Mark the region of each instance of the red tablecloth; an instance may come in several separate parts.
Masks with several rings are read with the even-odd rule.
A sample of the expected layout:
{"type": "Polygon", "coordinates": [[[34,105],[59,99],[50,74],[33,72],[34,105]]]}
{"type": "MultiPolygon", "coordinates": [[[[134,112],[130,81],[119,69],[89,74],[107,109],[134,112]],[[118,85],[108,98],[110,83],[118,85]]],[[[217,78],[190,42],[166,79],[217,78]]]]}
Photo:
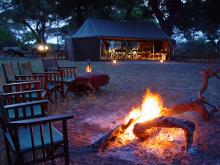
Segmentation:
{"type": "Polygon", "coordinates": [[[103,86],[109,83],[110,77],[106,74],[85,74],[87,75],[80,76],[75,79],[73,86],[73,91],[78,91],[82,89],[89,88],[97,89],[101,86],[103,86]],[[81,89],[79,89],[80,87],[81,89]]]}

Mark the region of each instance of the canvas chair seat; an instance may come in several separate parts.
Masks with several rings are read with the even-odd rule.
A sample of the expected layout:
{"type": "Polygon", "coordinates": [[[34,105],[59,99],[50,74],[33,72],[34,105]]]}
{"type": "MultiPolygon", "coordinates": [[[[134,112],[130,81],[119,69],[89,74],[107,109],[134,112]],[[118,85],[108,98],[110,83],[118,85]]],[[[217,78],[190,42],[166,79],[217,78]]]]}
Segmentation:
{"type": "MultiPolygon", "coordinates": [[[[75,77],[63,77],[63,82],[69,84],[67,83],[72,83],[75,79],[75,77]]],[[[58,80],[56,81],[61,82],[61,78],[60,77],[56,79],[58,80]]]]}
{"type": "MultiPolygon", "coordinates": [[[[29,127],[23,127],[18,129],[19,142],[20,146],[21,152],[27,152],[32,150],[31,135],[29,127]]],[[[38,125],[34,126],[33,125],[34,139],[34,145],[35,149],[39,149],[42,148],[42,143],[40,130],[40,126],[38,125]]],[[[43,128],[44,139],[43,143],[45,147],[50,147],[51,142],[50,135],[49,125],[47,124],[42,126],[43,128]]],[[[53,143],[54,144],[58,144],[63,142],[63,136],[56,128],[52,127],[53,143]]],[[[15,145],[9,132],[6,132],[5,135],[6,138],[13,150],[15,151],[15,145]]]]}
{"type": "MultiPolygon", "coordinates": [[[[36,105],[34,106],[33,107],[33,113],[35,117],[40,116],[42,115],[42,111],[41,106],[37,105],[36,105]]],[[[15,109],[9,109],[8,112],[9,119],[11,120],[15,119],[15,109]]],[[[26,116],[29,117],[33,116],[31,113],[31,107],[25,107],[26,116]]],[[[19,118],[23,118],[24,116],[23,108],[18,108],[18,114],[19,118]]]]}
{"type": "Polygon", "coordinates": [[[47,86],[47,90],[51,91],[52,90],[56,87],[53,83],[48,83],[47,86]]]}
{"type": "Polygon", "coordinates": [[[64,77],[64,82],[66,83],[70,83],[74,81],[76,79],[73,77],[64,77]]]}
{"type": "MultiPolygon", "coordinates": [[[[32,93],[31,96],[31,100],[32,98],[34,101],[35,97],[37,101],[38,96],[37,98],[37,93],[32,93]]],[[[46,96],[46,91],[42,91],[44,92],[41,92],[41,98],[45,98],[46,96]]],[[[25,94],[27,95],[25,96],[27,100],[29,99],[30,95],[29,94],[25,94]]]]}

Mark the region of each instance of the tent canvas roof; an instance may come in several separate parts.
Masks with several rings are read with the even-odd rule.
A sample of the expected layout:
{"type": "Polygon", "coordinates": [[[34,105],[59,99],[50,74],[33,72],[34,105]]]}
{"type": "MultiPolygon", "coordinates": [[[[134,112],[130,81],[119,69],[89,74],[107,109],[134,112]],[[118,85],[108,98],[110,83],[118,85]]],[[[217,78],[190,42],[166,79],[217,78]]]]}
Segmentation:
{"type": "Polygon", "coordinates": [[[72,37],[75,38],[89,38],[93,37],[108,38],[112,38],[116,39],[120,38],[133,39],[162,40],[169,39],[169,36],[158,27],[155,24],[147,22],[142,22],[122,21],[103,20],[101,19],[94,19],[88,18],[80,28],[72,37]]]}

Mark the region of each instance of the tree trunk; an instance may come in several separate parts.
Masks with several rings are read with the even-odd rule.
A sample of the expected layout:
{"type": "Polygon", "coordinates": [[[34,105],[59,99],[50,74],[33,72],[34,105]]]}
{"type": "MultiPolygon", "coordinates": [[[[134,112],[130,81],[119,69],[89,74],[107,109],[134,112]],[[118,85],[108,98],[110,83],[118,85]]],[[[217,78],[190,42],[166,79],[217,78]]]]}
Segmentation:
{"type": "Polygon", "coordinates": [[[167,20],[162,12],[159,7],[160,6],[158,2],[158,0],[149,0],[148,2],[150,7],[151,7],[153,11],[153,15],[154,13],[156,17],[159,22],[161,29],[165,32],[170,36],[172,36],[173,32],[173,28],[167,20]]]}

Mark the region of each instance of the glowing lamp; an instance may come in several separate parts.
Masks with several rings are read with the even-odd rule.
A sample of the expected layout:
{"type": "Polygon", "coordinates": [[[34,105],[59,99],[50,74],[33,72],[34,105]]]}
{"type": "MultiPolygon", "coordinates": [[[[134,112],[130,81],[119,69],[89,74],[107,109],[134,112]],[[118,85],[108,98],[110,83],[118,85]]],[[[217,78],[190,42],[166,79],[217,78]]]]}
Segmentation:
{"type": "Polygon", "coordinates": [[[46,49],[44,50],[46,50],[50,49],[49,48],[46,44],[44,48],[46,49]]]}
{"type": "Polygon", "coordinates": [[[39,51],[44,51],[44,46],[43,45],[39,45],[38,48],[39,51]]]}
{"type": "Polygon", "coordinates": [[[90,73],[92,72],[92,67],[90,63],[90,60],[87,60],[87,64],[85,68],[85,72],[90,73]]]}
{"type": "Polygon", "coordinates": [[[161,60],[160,59],[160,63],[163,63],[165,61],[161,60]]]}
{"type": "Polygon", "coordinates": [[[42,43],[43,44],[39,44],[37,47],[37,50],[40,55],[44,57],[45,56],[47,55],[49,48],[46,44],[42,43]]]}
{"type": "Polygon", "coordinates": [[[118,62],[115,60],[113,60],[112,63],[115,64],[118,62]]]}
{"type": "Polygon", "coordinates": [[[85,70],[87,73],[91,73],[92,72],[92,68],[91,65],[87,65],[85,69],[85,70]]]}

